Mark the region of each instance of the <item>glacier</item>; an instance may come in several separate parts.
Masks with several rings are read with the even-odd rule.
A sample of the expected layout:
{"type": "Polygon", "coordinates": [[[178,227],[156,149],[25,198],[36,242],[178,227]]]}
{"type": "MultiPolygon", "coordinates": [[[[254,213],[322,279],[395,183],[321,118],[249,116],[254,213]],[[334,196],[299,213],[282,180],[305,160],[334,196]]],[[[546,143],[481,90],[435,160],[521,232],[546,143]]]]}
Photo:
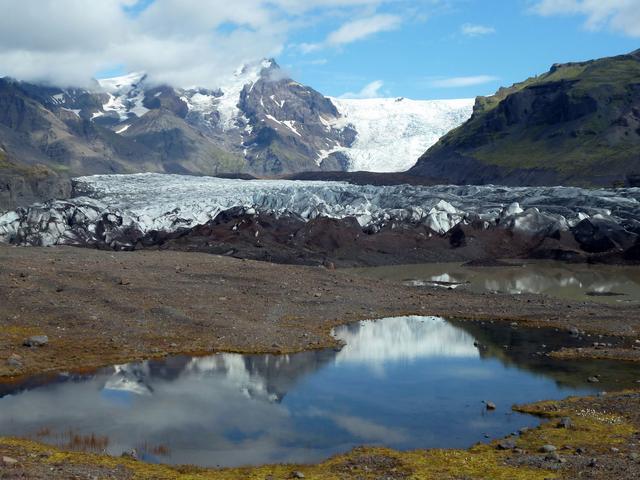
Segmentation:
{"type": "Polygon", "coordinates": [[[337,219],[354,218],[367,233],[374,233],[387,226],[424,224],[435,234],[444,235],[458,225],[474,224],[486,229],[493,227],[505,228],[516,233],[549,235],[559,231],[568,231],[585,220],[604,225],[625,243],[633,242],[640,233],[640,189],[583,189],[571,187],[427,186],[396,185],[392,186],[354,185],[342,182],[268,180],[244,180],[159,174],[81,176],[74,180],[74,197],[67,200],[54,200],[0,214],[0,241],[21,245],[86,245],[105,246],[116,249],[129,249],[151,232],[175,232],[206,224],[223,212],[240,207],[247,216],[262,213],[294,217],[303,221],[324,217],[337,219]]]}
{"type": "Polygon", "coordinates": [[[333,125],[335,129],[350,124],[357,133],[356,140],[350,147],[338,149],[349,158],[349,171],[396,172],[406,171],[416,163],[417,159],[449,131],[457,127],[470,118],[475,99],[430,100],[413,100],[402,98],[349,99],[329,98],[336,107],[341,116],[333,125]]]}

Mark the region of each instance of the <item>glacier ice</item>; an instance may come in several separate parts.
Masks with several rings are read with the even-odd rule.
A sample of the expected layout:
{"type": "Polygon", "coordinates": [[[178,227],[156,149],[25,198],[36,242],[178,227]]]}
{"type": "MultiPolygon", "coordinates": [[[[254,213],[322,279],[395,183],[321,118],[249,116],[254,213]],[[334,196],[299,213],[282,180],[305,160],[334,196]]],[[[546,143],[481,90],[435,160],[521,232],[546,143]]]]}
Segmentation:
{"type": "Polygon", "coordinates": [[[75,197],[68,200],[55,200],[0,214],[0,241],[26,245],[106,245],[124,248],[153,231],[172,232],[205,224],[224,211],[237,207],[245,208],[245,214],[270,213],[280,216],[290,215],[306,221],[318,217],[340,218],[354,217],[363,228],[374,232],[387,225],[423,224],[439,235],[446,233],[460,223],[481,222],[485,228],[496,226],[524,234],[544,235],[567,230],[581,220],[602,218],[637,232],[640,219],[640,189],[582,189],[570,187],[430,186],[395,185],[391,186],[354,185],[341,182],[268,180],[243,180],[160,174],[136,174],[132,175],[100,175],[74,179],[75,197]]]}
{"type": "Polygon", "coordinates": [[[338,129],[342,126],[351,125],[357,133],[355,142],[349,148],[339,148],[349,159],[349,170],[354,171],[395,172],[405,171],[412,167],[418,158],[449,131],[465,122],[471,115],[475,99],[431,100],[413,100],[402,98],[362,99],[345,99],[331,98],[341,116],[333,126],[338,129]]]}

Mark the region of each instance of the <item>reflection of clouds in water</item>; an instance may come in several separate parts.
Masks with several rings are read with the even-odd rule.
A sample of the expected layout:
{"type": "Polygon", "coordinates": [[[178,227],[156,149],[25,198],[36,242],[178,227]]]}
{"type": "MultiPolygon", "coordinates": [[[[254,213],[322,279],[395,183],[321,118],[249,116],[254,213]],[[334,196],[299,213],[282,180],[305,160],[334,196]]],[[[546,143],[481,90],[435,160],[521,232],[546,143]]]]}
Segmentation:
{"type": "Polygon", "coordinates": [[[491,379],[496,377],[497,373],[495,369],[485,366],[480,366],[476,367],[455,365],[445,369],[448,376],[458,378],[466,378],[476,380],[482,379],[485,380],[491,379]]]}
{"type": "Polygon", "coordinates": [[[462,283],[460,279],[451,275],[447,273],[446,273],[438,275],[434,275],[430,277],[430,281],[434,282],[453,283],[462,283]]]}
{"type": "Polygon", "coordinates": [[[313,409],[308,414],[312,417],[320,417],[327,418],[338,426],[363,442],[386,442],[399,443],[407,440],[407,434],[400,429],[388,427],[358,416],[334,413],[317,409],[313,409]]]}
{"type": "Polygon", "coordinates": [[[609,291],[615,288],[619,284],[616,282],[610,282],[606,283],[596,282],[590,282],[586,284],[576,277],[571,275],[567,276],[562,275],[558,277],[531,272],[523,272],[520,274],[515,274],[509,278],[494,278],[485,280],[484,285],[485,289],[491,291],[497,291],[515,294],[525,293],[540,294],[559,288],[564,288],[575,287],[579,289],[602,291],[609,291]]]}
{"type": "Polygon", "coordinates": [[[132,449],[145,442],[151,445],[167,444],[179,451],[178,463],[214,464],[228,462],[228,455],[238,455],[235,464],[249,462],[267,462],[282,454],[284,446],[296,438],[297,433],[292,426],[289,411],[281,405],[247,398],[234,381],[226,381],[226,372],[210,372],[210,379],[184,372],[172,380],[155,377],[146,378],[153,387],[153,395],[132,395],[127,403],[119,402],[110,395],[103,395],[101,389],[114,378],[100,375],[93,379],[79,383],[69,382],[33,390],[0,399],[0,425],[5,435],[34,433],[44,426],[50,428],[54,435],[71,429],[83,434],[97,433],[110,437],[109,452],[116,454],[132,449]],[[245,443],[253,450],[241,459],[242,447],[238,452],[238,446],[245,443]]]}
{"type": "Polygon", "coordinates": [[[337,338],[347,343],[336,357],[336,363],[364,363],[376,368],[380,367],[384,362],[413,360],[431,357],[479,357],[478,350],[473,346],[474,338],[463,330],[455,327],[438,317],[428,317],[409,316],[405,317],[389,318],[378,321],[361,322],[356,326],[347,326],[336,328],[334,333],[337,338]]]}

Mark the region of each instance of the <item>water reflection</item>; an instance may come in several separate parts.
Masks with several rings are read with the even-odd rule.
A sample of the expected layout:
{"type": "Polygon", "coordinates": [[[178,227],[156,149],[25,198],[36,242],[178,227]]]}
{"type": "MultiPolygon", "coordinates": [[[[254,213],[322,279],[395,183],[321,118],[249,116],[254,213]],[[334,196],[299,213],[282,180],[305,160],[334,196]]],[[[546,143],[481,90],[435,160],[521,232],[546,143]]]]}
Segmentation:
{"type": "MultiPolygon", "coordinates": [[[[201,358],[174,357],[162,362],[152,361],[116,366],[89,376],[68,376],[43,385],[0,390],[0,434],[30,436],[50,443],[67,445],[63,432],[81,439],[94,435],[108,438],[108,442],[95,442],[112,455],[136,448],[145,460],[213,466],[266,463],[315,461],[362,444],[382,444],[401,449],[425,447],[463,447],[484,439],[484,433],[497,437],[537,421],[531,417],[511,413],[509,407],[516,403],[591,391],[583,365],[567,369],[529,358],[528,354],[541,339],[526,340],[523,331],[487,329],[478,324],[453,324],[434,317],[403,317],[339,327],[334,334],[347,343],[343,351],[308,352],[289,356],[220,354],[201,358]],[[512,356],[501,349],[502,342],[520,344],[519,354],[512,356]],[[489,398],[498,404],[497,412],[486,412],[481,402],[489,398]],[[479,352],[473,342],[481,342],[484,346],[479,352]]],[[[633,381],[618,364],[605,379],[619,375],[626,381],[633,381]]],[[[554,335],[544,341],[551,345],[554,335]]]]}
{"type": "Polygon", "coordinates": [[[408,285],[466,289],[477,292],[498,292],[514,294],[544,294],[567,299],[596,301],[608,303],[640,303],[640,270],[636,267],[599,265],[565,264],[559,262],[529,261],[522,266],[477,268],[469,267],[454,263],[391,266],[357,269],[353,271],[368,276],[401,281],[408,285]]]}

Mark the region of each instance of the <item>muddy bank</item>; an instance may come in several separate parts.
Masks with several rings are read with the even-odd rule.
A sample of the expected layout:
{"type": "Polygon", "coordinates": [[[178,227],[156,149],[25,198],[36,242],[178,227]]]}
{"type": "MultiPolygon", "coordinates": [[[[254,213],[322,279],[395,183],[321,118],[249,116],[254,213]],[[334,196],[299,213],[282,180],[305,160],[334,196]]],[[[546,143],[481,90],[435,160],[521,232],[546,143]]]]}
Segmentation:
{"type": "Polygon", "coordinates": [[[287,352],[335,346],[335,342],[329,335],[332,326],[358,320],[410,314],[516,322],[522,325],[547,326],[613,336],[612,347],[631,349],[640,334],[640,319],[634,306],[618,306],[560,300],[532,295],[479,294],[432,288],[414,288],[325,268],[281,265],[204,254],[167,251],[113,252],[66,247],[44,248],[21,248],[0,246],[0,304],[4,305],[0,318],[0,377],[91,367],[180,353],[206,353],[214,351],[261,352],[287,352]],[[47,335],[49,344],[41,348],[23,347],[23,341],[33,335],[47,335]],[[18,367],[6,362],[12,354],[20,357],[18,367]]]}

